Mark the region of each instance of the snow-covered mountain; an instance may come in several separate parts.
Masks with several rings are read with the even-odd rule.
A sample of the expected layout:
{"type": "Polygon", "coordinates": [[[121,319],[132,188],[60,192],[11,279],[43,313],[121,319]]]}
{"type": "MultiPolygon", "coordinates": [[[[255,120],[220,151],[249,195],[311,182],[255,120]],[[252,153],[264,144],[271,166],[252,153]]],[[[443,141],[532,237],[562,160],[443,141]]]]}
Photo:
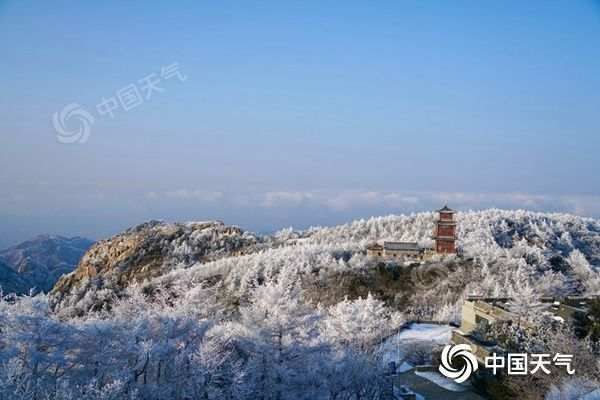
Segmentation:
{"type": "Polygon", "coordinates": [[[79,237],[68,238],[60,236],[41,235],[33,239],[9,248],[0,252],[0,263],[12,270],[12,272],[6,271],[0,279],[0,284],[5,292],[27,293],[32,289],[36,291],[49,291],[61,276],[72,271],[93,242],[87,239],[79,237]]]}
{"type": "Polygon", "coordinates": [[[257,251],[261,246],[260,238],[237,227],[225,225],[218,221],[178,223],[169,223],[157,221],[151,221],[132,228],[111,238],[97,242],[85,253],[75,271],[61,278],[56,284],[53,290],[53,296],[58,299],[73,293],[79,294],[101,290],[112,290],[117,291],[133,284],[149,280],[175,270],[199,263],[206,263],[216,259],[238,255],[247,252],[257,251]]]}
{"type": "Polygon", "coordinates": [[[436,215],[432,213],[378,217],[333,227],[313,228],[300,233],[288,229],[271,236],[260,236],[217,222],[177,224],[154,222],[140,225],[112,238],[98,243],[88,251],[75,271],[59,281],[53,292],[54,303],[75,308],[77,315],[104,302],[95,298],[101,293],[104,298],[109,293],[120,296],[125,288],[135,283],[149,293],[157,289],[169,292],[173,298],[184,299],[200,287],[219,287],[228,306],[237,304],[250,296],[253,288],[284,273],[298,278],[307,296],[321,303],[334,304],[345,296],[357,297],[372,292],[403,311],[417,305],[448,313],[448,306],[456,311],[461,298],[468,294],[505,296],[519,290],[519,286],[530,282],[541,295],[588,294],[600,291],[597,271],[600,266],[600,225],[598,221],[564,214],[549,214],[518,211],[487,210],[480,212],[458,213],[458,244],[464,254],[462,258],[439,259],[421,266],[380,265],[365,256],[364,249],[368,242],[388,240],[416,241],[429,246],[436,215]]]}
{"type": "MultiPolygon", "coordinates": [[[[466,294],[536,298],[541,295],[600,294],[600,221],[568,215],[496,210],[457,213],[459,243],[463,256],[440,257],[422,264],[384,263],[365,256],[365,244],[377,240],[405,240],[430,244],[435,215],[431,213],[371,218],[329,228],[313,228],[299,233],[288,228],[271,236],[260,236],[217,222],[177,224],[151,221],[96,244],[83,257],[76,270],[61,279],[50,294],[0,300],[0,366],[0,399],[32,399],[47,395],[57,399],[246,399],[383,399],[391,386],[379,352],[382,342],[410,320],[457,322],[466,294]]],[[[556,350],[567,353],[573,349],[559,346],[569,344],[592,360],[596,347],[573,339],[567,331],[561,331],[556,350]]],[[[600,367],[590,363],[576,366],[586,374],[578,377],[593,385],[600,380],[600,367]]],[[[586,362],[583,356],[574,361],[586,362]]]]}

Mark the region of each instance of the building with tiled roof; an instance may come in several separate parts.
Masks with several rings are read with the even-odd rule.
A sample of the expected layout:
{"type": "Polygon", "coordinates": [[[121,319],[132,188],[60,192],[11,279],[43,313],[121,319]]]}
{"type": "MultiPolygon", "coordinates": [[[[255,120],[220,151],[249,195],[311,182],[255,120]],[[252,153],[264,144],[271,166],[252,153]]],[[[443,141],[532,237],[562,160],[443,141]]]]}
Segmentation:
{"type": "Polygon", "coordinates": [[[453,217],[455,212],[446,205],[442,209],[436,210],[439,214],[432,237],[436,243],[434,249],[419,246],[418,242],[397,242],[387,241],[382,244],[374,243],[367,246],[367,255],[388,260],[423,260],[428,258],[435,254],[456,254],[456,222],[453,217]]]}

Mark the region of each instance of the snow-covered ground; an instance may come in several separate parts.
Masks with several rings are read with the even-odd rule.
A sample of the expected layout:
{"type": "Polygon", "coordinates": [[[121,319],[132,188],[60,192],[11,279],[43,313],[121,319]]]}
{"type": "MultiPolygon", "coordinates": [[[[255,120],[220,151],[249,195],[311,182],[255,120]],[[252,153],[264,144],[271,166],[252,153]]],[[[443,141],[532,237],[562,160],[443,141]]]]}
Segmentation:
{"type": "Polygon", "coordinates": [[[383,361],[386,366],[393,361],[399,366],[398,372],[405,372],[409,370],[413,367],[410,362],[405,361],[411,350],[417,348],[419,345],[436,344],[444,345],[449,343],[453,327],[446,325],[414,323],[404,329],[396,335],[389,338],[384,342],[381,349],[383,352],[383,361]]]}
{"type": "Polygon", "coordinates": [[[407,328],[401,331],[396,337],[398,341],[413,340],[422,340],[433,341],[439,344],[444,344],[449,343],[451,337],[451,333],[454,328],[448,325],[413,323],[407,328]]]}

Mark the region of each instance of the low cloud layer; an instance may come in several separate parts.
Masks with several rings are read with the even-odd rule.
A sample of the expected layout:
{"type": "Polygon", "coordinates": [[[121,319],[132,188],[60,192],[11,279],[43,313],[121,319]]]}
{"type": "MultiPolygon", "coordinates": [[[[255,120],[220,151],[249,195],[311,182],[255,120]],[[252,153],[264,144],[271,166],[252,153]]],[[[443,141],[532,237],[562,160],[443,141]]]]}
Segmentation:
{"type": "Polygon", "coordinates": [[[600,217],[600,196],[590,195],[546,195],[515,192],[511,193],[428,192],[347,191],[334,192],[324,191],[270,191],[262,193],[229,193],[205,191],[194,189],[181,189],[174,191],[167,191],[162,193],[150,192],[145,196],[148,201],[188,201],[226,205],[231,207],[244,208],[279,209],[310,208],[318,208],[335,212],[347,212],[357,209],[363,210],[371,208],[377,212],[401,213],[428,210],[447,204],[459,210],[477,210],[489,208],[524,209],[536,211],[572,213],[583,216],[600,217]]]}
{"type": "Polygon", "coordinates": [[[193,200],[203,202],[212,202],[217,201],[222,199],[224,195],[222,192],[214,191],[193,190],[185,189],[177,189],[179,190],[168,191],[160,193],[161,192],[148,192],[145,197],[152,200],[154,200],[162,198],[178,200],[193,200]]]}

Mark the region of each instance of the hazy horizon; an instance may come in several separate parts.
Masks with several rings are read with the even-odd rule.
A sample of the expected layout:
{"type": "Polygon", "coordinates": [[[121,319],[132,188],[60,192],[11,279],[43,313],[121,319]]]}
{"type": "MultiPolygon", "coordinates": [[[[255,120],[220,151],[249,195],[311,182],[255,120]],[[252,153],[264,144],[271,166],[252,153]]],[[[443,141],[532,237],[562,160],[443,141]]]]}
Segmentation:
{"type": "Polygon", "coordinates": [[[152,218],[176,221],[217,219],[263,233],[291,226],[331,225],[369,216],[432,210],[447,203],[455,209],[516,208],[600,217],[600,179],[597,168],[600,145],[600,56],[597,46],[600,29],[600,2],[592,0],[561,3],[511,1],[496,5],[464,1],[449,3],[402,1],[325,3],[308,1],[276,3],[266,1],[162,4],[108,2],[96,3],[9,1],[0,1],[0,41],[2,92],[0,105],[0,249],[40,234],[82,235],[96,240],[152,218]],[[115,100],[113,115],[99,105],[115,100]],[[149,90],[150,80],[160,89],[149,90]]]}
{"type": "MultiPolygon", "coordinates": [[[[597,214],[589,216],[581,210],[595,207],[599,199],[595,198],[588,198],[582,202],[582,198],[554,198],[542,196],[528,196],[521,194],[470,195],[457,193],[451,194],[431,194],[426,198],[421,198],[392,193],[385,194],[372,192],[345,194],[322,199],[328,204],[319,204],[315,198],[307,194],[279,192],[267,195],[267,201],[253,208],[249,205],[236,209],[229,210],[229,217],[224,218],[222,213],[218,211],[204,211],[196,214],[192,211],[182,216],[175,213],[164,213],[163,217],[157,216],[148,218],[123,215],[120,221],[109,220],[103,221],[101,217],[80,217],[73,221],[66,217],[21,217],[5,219],[4,229],[11,232],[10,236],[0,240],[0,250],[39,236],[48,234],[68,237],[79,236],[94,240],[98,240],[110,237],[126,229],[150,220],[162,220],[168,222],[182,222],[220,220],[229,225],[237,225],[244,229],[261,234],[271,234],[279,230],[290,227],[298,230],[302,230],[317,226],[330,226],[347,223],[362,218],[433,211],[445,204],[449,204],[459,211],[481,211],[492,208],[505,209],[521,209],[534,212],[565,213],[597,218],[597,214]],[[303,221],[298,220],[299,216],[305,216],[303,221]],[[47,231],[39,227],[48,227],[47,231]],[[455,200],[449,202],[444,198],[455,200]]],[[[214,210],[214,205],[209,208],[214,210]]]]}

